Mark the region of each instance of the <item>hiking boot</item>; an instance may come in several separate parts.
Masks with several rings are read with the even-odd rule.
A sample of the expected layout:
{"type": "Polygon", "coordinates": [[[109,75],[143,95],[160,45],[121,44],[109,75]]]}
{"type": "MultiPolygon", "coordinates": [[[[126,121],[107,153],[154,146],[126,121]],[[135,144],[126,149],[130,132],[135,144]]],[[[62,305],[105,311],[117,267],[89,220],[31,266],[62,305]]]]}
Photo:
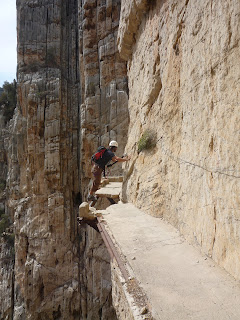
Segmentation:
{"type": "Polygon", "coordinates": [[[97,201],[97,197],[93,195],[88,195],[87,200],[88,201],[97,201]]]}

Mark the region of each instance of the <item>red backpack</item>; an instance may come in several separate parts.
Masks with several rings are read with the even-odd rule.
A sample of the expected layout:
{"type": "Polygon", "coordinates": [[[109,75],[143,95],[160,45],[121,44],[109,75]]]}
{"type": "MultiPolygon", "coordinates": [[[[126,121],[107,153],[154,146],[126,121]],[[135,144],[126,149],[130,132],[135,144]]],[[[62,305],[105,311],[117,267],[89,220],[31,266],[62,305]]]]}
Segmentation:
{"type": "Polygon", "coordinates": [[[98,147],[98,148],[96,153],[92,155],[91,160],[91,161],[96,162],[103,157],[104,154],[107,149],[103,146],[102,146],[98,147]]]}

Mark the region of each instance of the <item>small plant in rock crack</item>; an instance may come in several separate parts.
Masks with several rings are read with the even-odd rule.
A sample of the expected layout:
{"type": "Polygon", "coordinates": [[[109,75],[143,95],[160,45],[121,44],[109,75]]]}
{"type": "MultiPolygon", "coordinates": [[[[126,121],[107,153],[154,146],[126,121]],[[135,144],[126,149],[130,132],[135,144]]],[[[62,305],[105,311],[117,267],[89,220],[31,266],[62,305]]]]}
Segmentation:
{"type": "Polygon", "coordinates": [[[138,153],[139,153],[144,150],[148,150],[154,148],[156,145],[156,135],[154,131],[149,129],[145,130],[138,142],[138,153]]]}

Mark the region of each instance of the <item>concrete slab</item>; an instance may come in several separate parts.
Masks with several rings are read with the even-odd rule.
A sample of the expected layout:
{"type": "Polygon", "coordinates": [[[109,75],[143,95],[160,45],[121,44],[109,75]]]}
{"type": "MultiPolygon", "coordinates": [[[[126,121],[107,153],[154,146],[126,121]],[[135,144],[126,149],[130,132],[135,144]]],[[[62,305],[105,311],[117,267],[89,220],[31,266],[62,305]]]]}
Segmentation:
{"type": "Polygon", "coordinates": [[[101,188],[97,191],[95,192],[96,196],[103,198],[110,198],[115,199],[119,198],[119,195],[122,189],[122,182],[109,182],[109,183],[105,185],[105,186],[101,188]]]}
{"type": "Polygon", "coordinates": [[[155,319],[168,320],[240,320],[240,284],[223,270],[214,264],[212,260],[200,254],[198,250],[185,242],[176,229],[157,218],[152,217],[139,210],[131,204],[124,204],[120,203],[109,207],[103,217],[106,222],[106,227],[109,233],[127,260],[133,272],[146,294],[152,306],[152,313],[155,319]]]}
{"type": "Polygon", "coordinates": [[[107,179],[111,182],[123,182],[123,176],[111,176],[107,177],[107,179]]]}

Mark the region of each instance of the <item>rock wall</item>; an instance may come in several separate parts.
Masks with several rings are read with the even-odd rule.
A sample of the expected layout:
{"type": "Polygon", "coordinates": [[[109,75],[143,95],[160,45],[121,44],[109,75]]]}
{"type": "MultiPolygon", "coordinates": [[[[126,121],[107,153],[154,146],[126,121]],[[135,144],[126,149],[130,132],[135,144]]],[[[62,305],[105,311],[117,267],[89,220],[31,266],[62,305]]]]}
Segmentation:
{"type": "Polygon", "coordinates": [[[81,307],[82,313],[80,319],[85,319],[90,320],[95,319],[110,320],[114,320],[118,319],[112,304],[112,284],[111,275],[110,256],[99,232],[85,224],[84,226],[81,226],[80,237],[80,252],[81,256],[80,267],[80,280],[81,286],[80,290],[81,300],[81,307]]]}
{"type": "Polygon", "coordinates": [[[1,236],[0,241],[0,320],[9,320],[13,319],[14,292],[14,254],[13,243],[9,243],[9,240],[6,236],[4,237],[1,236]]]}
{"type": "Polygon", "coordinates": [[[14,176],[13,181],[19,181],[18,185],[10,190],[10,206],[15,213],[14,220],[16,237],[15,242],[16,253],[15,270],[15,300],[14,319],[53,319],[62,318],[75,319],[76,314],[80,314],[79,273],[78,237],[76,219],[77,214],[76,207],[80,200],[79,171],[79,101],[78,90],[79,82],[78,61],[77,2],[73,0],[68,2],[56,1],[25,1],[17,1],[18,20],[18,111],[14,126],[14,133],[16,137],[16,154],[19,171],[18,180],[14,176]]]}
{"type": "MultiPolygon", "coordinates": [[[[126,64],[119,56],[116,41],[120,9],[120,0],[103,1],[79,0],[62,1],[58,0],[17,0],[18,23],[17,27],[18,39],[18,105],[11,127],[12,134],[8,146],[8,158],[9,168],[7,182],[9,187],[8,210],[14,221],[15,235],[15,270],[13,319],[92,319],[114,319],[115,315],[111,305],[110,264],[98,237],[94,238],[89,231],[78,230],[77,222],[78,206],[86,194],[90,178],[90,156],[100,144],[107,144],[110,139],[117,139],[120,143],[119,152],[123,152],[126,136],[128,120],[127,106],[128,98],[127,91],[126,64]],[[102,269],[101,276],[103,280],[99,284],[98,267],[102,269]]],[[[120,172],[120,168],[114,170],[120,172]]]]}
{"type": "MultiPolygon", "coordinates": [[[[18,20],[18,107],[11,125],[12,134],[7,153],[9,168],[7,180],[9,198],[7,205],[15,227],[15,250],[14,319],[96,319],[115,319],[115,314],[111,305],[111,293],[109,258],[98,236],[91,229],[79,230],[76,219],[79,204],[87,194],[90,178],[90,157],[99,145],[107,145],[112,138],[119,142],[118,156],[122,154],[126,143],[126,150],[131,156],[131,162],[124,164],[125,174],[123,200],[131,202],[151,214],[165,219],[177,227],[188,240],[199,247],[238,279],[240,278],[238,189],[239,185],[238,143],[239,137],[239,69],[240,1],[194,0],[164,0],[158,1],[134,0],[17,0],[18,20]],[[137,152],[139,139],[147,129],[154,140],[153,148],[137,152]]],[[[121,173],[121,167],[114,166],[112,173],[121,173]]]]}
{"type": "Polygon", "coordinates": [[[7,157],[4,145],[5,133],[6,127],[4,119],[3,112],[0,112],[0,210],[3,210],[5,205],[5,190],[7,174],[7,157]]]}
{"type": "MultiPolygon", "coordinates": [[[[91,156],[96,150],[98,146],[103,145],[107,146],[110,140],[118,140],[119,146],[117,155],[122,156],[127,139],[128,124],[129,120],[128,111],[128,91],[126,62],[120,58],[117,46],[117,40],[118,26],[121,4],[121,0],[104,0],[92,1],[88,0],[83,2],[79,10],[80,20],[80,63],[81,85],[82,98],[81,113],[81,152],[82,194],[86,194],[88,184],[91,176],[90,168],[90,160],[91,156]]],[[[121,173],[121,166],[117,165],[111,169],[111,174],[117,174],[121,173]]]]}
{"type": "Polygon", "coordinates": [[[238,152],[239,140],[239,104],[240,72],[239,62],[240,54],[239,42],[240,34],[240,1],[209,0],[199,1],[194,0],[168,1],[133,1],[123,0],[122,5],[118,39],[120,54],[128,63],[129,97],[129,107],[130,121],[127,148],[128,153],[132,149],[132,162],[125,176],[123,198],[155,216],[162,217],[177,227],[190,242],[197,245],[206,253],[238,279],[240,279],[239,202],[239,156],[238,152]],[[156,145],[150,149],[137,152],[139,139],[146,130],[152,131],[156,145]]]}
{"type": "Polygon", "coordinates": [[[0,111],[0,319],[5,320],[12,319],[13,314],[14,278],[14,237],[12,233],[12,227],[9,220],[8,221],[9,214],[6,202],[7,202],[7,192],[6,183],[8,170],[7,157],[7,143],[9,136],[8,123],[6,124],[2,113],[0,111]]]}

